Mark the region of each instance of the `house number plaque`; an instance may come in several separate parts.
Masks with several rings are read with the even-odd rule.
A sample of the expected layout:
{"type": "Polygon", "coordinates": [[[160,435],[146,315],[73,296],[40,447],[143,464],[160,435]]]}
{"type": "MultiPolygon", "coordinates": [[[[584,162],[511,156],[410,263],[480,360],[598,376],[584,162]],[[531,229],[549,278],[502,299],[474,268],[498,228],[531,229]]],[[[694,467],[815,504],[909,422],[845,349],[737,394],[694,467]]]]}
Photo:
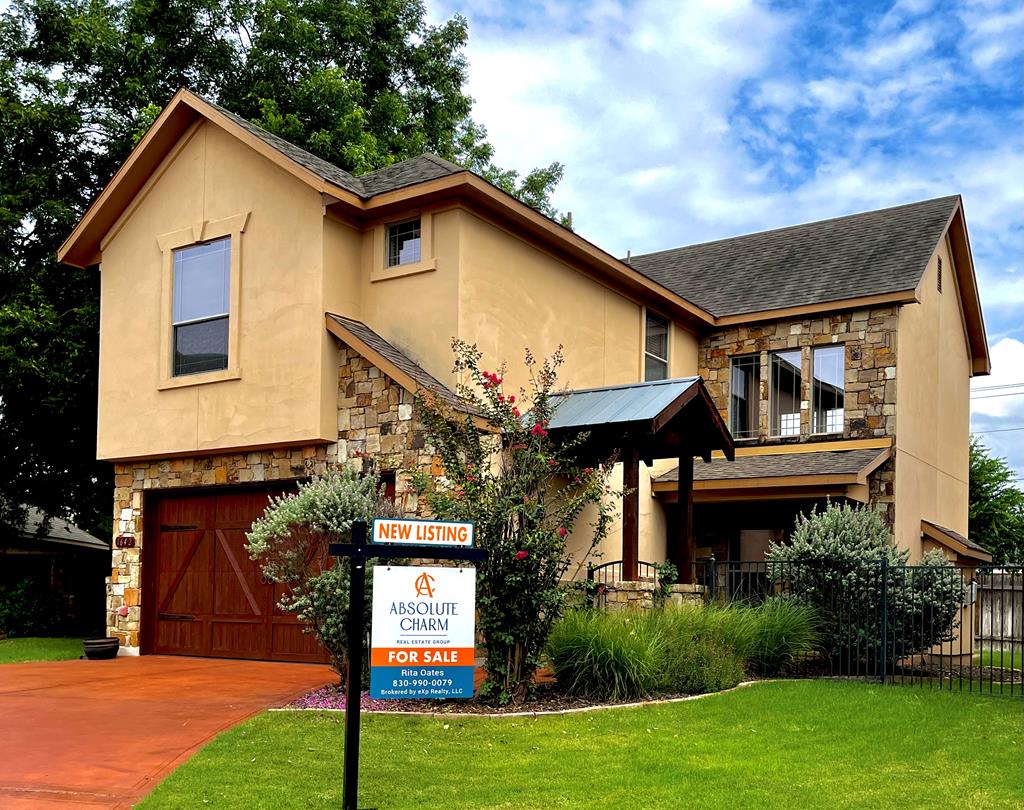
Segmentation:
{"type": "Polygon", "coordinates": [[[131,535],[122,535],[115,538],[115,547],[120,549],[135,548],[135,537],[131,535]]]}

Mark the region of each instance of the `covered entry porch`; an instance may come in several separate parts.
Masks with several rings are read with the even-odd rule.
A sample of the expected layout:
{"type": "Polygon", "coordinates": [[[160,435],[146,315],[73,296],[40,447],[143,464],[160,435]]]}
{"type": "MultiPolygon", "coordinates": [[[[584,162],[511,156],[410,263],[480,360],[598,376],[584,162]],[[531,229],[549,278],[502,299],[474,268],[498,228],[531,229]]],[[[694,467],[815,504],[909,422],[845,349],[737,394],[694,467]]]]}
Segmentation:
{"type": "Polygon", "coordinates": [[[621,579],[635,582],[640,576],[641,461],[650,468],[657,459],[677,459],[684,475],[677,475],[671,485],[677,516],[666,544],[666,557],[678,566],[681,582],[692,582],[697,553],[693,516],[694,484],[692,474],[696,458],[709,465],[717,451],[726,463],[734,457],[733,439],[699,376],[684,378],[574,391],[560,396],[549,429],[554,438],[580,439],[579,454],[595,462],[613,457],[623,464],[621,516],[621,560],[617,562],[621,579]]]}
{"type": "MultiPolygon", "coordinates": [[[[891,447],[856,447],[838,450],[816,450],[813,445],[803,445],[795,452],[793,446],[742,448],[733,462],[714,457],[710,464],[692,464],[693,502],[692,510],[696,553],[695,575],[700,582],[704,559],[761,562],[771,542],[782,542],[789,536],[799,515],[809,513],[813,508],[823,509],[827,502],[875,503],[886,509],[891,498],[884,481],[871,479],[891,456],[891,447]]],[[[679,467],[656,478],[652,485],[653,494],[664,504],[668,526],[673,526],[690,507],[679,507],[678,492],[679,467]]]]}

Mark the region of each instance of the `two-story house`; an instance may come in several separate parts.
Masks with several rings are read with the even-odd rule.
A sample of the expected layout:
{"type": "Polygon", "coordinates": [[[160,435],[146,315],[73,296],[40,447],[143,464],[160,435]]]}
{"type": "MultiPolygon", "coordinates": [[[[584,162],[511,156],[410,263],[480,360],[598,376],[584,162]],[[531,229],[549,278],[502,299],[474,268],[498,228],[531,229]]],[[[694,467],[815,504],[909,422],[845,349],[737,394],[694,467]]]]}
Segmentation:
{"type": "Polygon", "coordinates": [[[154,652],[311,661],[321,654],[293,620],[275,609],[277,594],[244,552],[244,533],[272,494],[338,463],[376,469],[408,514],[420,512],[403,470],[438,468],[417,419],[415,393],[425,390],[459,408],[450,345],[453,336],[477,344],[492,367],[507,361],[506,387],[524,385],[523,348],[542,356],[564,346],[563,383],[576,393],[551,428],[589,430],[620,456],[617,474],[628,490],[619,524],[600,550],[604,559],[644,560],[678,559],[686,569],[702,553],[749,556],[791,524],[795,510],[830,497],[876,503],[886,510],[898,543],[919,554],[924,538],[969,555],[966,515],[968,379],[988,371],[987,347],[961,204],[957,197],[621,261],[460,167],[427,154],[358,178],[185,91],[177,93],[62,246],[60,260],[101,271],[98,456],[115,464],[115,547],[108,589],[108,633],[120,637],[125,653],[154,652]]]}
{"type": "MultiPolygon", "coordinates": [[[[695,521],[700,556],[714,553],[718,559],[760,560],[770,540],[783,540],[797,516],[830,498],[871,504],[883,513],[899,546],[909,549],[916,560],[930,546],[940,545],[964,560],[987,559],[987,553],[967,538],[969,399],[969,377],[989,373],[989,357],[960,197],[954,196],[634,257],[631,266],[715,316],[716,327],[700,334],[698,367],[737,445],[735,464],[720,460],[694,466],[695,521]]],[[[672,503],[678,468],[656,477],[655,496],[672,503]]]]}

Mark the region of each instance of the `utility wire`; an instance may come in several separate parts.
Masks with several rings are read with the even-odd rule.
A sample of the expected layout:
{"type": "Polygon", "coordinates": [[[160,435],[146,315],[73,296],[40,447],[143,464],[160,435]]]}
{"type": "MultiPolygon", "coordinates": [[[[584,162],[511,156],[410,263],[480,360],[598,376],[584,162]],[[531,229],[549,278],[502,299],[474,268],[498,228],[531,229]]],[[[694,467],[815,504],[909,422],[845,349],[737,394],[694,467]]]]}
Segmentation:
{"type": "Polygon", "coordinates": [[[992,433],[996,433],[1017,431],[1024,430],[1024,425],[1019,427],[1013,427],[1009,428],[995,429],[976,431],[970,431],[975,435],[992,433]]]}
{"type": "Polygon", "coordinates": [[[1024,396],[1024,390],[1019,392],[1017,392],[994,394],[985,394],[987,395],[977,397],[973,396],[970,397],[971,400],[981,400],[985,399],[1007,397],[1020,396],[1024,396]]]}
{"type": "Polygon", "coordinates": [[[973,391],[981,391],[1001,389],[1009,388],[1024,387],[1024,382],[1019,382],[1017,383],[1001,384],[985,386],[978,386],[971,389],[973,391]]]}

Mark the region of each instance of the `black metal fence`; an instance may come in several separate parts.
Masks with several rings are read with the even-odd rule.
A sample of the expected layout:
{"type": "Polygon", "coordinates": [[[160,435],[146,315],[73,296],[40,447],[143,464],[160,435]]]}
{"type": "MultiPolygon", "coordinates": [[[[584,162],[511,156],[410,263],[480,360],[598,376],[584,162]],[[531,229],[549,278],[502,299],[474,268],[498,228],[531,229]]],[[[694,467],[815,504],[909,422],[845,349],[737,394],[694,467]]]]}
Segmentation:
{"type": "Polygon", "coordinates": [[[804,562],[700,561],[693,580],[704,585],[706,601],[757,604],[772,598],[796,598],[814,607],[818,618],[819,642],[816,649],[794,664],[794,675],[868,678],[887,683],[1024,697],[1024,566],[989,566],[973,568],[949,566],[893,565],[885,557],[870,563],[826,559],[804,562]]]}

